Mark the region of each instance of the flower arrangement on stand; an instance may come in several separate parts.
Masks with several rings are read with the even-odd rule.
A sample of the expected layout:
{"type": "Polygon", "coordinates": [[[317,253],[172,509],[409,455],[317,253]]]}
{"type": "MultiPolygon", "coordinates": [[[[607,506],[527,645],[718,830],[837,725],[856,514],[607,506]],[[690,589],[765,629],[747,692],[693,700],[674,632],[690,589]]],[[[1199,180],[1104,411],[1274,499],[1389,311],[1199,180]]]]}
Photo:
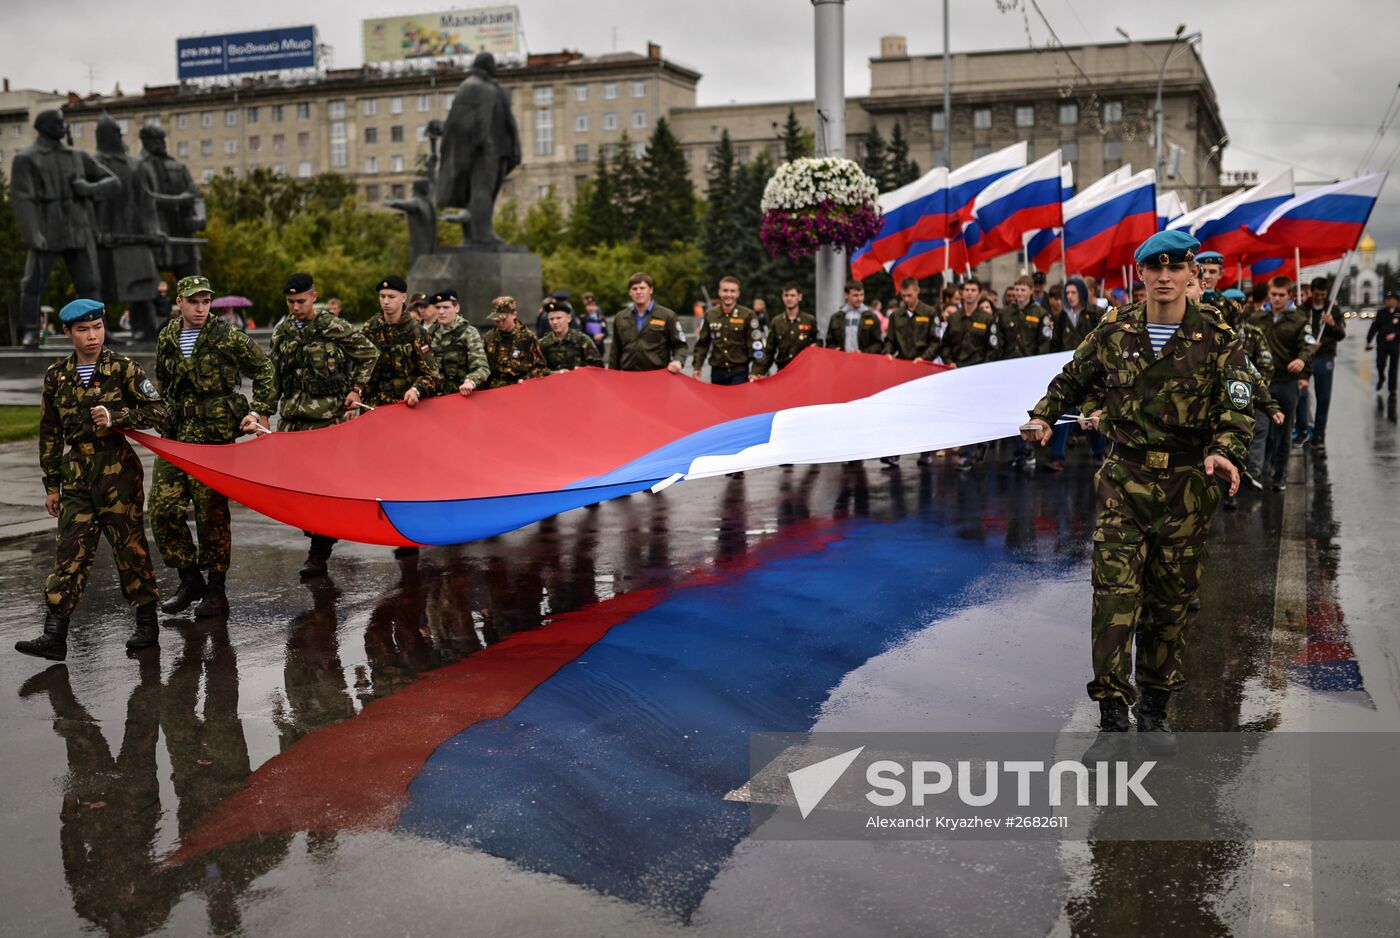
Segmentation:
{"type": "Polygon", "coordinates": [[[761,204],[764,215],[760,231],[760,239],[772,257],[783,255],[795,260],[811,256],[823,246],[837,246],[851,252],[875,236],[881,224],[877,185],[854,160],[834,158],[802,158],[781,165],[766,185],[761,204]]]}

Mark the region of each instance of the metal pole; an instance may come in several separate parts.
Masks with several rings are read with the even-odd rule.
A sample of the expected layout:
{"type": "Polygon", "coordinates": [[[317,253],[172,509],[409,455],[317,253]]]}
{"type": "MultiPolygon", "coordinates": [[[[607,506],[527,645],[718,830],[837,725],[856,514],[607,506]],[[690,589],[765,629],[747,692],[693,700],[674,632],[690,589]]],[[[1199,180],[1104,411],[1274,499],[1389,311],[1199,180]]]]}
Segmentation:
{"type": "Polygon", "coordinates": [[[943,167],[952,168],[951,149],[952,139],[950,35],[950,17],[949,12],[950,0],[943,0],[943,53],[942,57],[943,79],[944,150],[943,167]]]}
{"type": "MultiPolygon", "coordinates": [[[[844,35],[844,0],[812,0],[815,23],[815,64],[816,156],[821,157],[845,158],[844,35]]],[[[845,250],[828,246],[820,249],[816,256],[815,304],[819,323],[819,335],[824,333],[831,316],[841,306],[846,270],[845,250]]]]}
{"type": "Polygon", "coordinates": [[[1160,69],[1156,92],[1155,111],[1155,166],[1158,179],[1162,178],[1164,166],[1164,129],[1163,90],[1165,71],[1170,56],[1170,52],[1164,56],[1160,69]]]}

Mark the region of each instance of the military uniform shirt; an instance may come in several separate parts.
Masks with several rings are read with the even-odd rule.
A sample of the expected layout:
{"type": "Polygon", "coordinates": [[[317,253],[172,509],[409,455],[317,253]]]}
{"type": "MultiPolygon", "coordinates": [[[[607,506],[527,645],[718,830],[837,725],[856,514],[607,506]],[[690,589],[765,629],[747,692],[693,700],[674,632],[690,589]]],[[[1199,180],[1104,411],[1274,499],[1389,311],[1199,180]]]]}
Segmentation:
{"type": "Polygon", "coordinates": [[[712,371],[749,371],[758,361],[756,353],[761,353],[764,347],[764,337],[756,314],[751,309],[737,304],[732,311],[726,313],[722,307],[714,307],[706,310],[700,326],[694,351],[693,367],[698,370],[709,359],[712,371]]]}
{"type": "Polygon", "coordinates": [[[937,332],[941,323],[941,317],[930,305],[920,302],[912,312],[901,302],[890,314],[883,346],[884,353],[903,360],[912,360],[922,357],[930,346],[936,346],[938,342],[937,332]]]}
{"type": "Polygon", "coordinates": [[[373,407],[400,401],[410,388],[415,388],[422,398],[433,396],[442,378],[431,350],[431,339],[422,323],[403,314],[398,323],[389,324],[380,312],[362,326],[362,334],[373,343],[379,353],[365,389],[364,403],[373,407]]]}
{"type": "Polygon", "coordinates": [[[543,376],[548,372],[540,347],[539,341],[531,331],[518,325],[510,332],[503,332],[498,328],[492,328],[482,339],[491,373],[487,388],[500,388],[531,378],[543,376]]]}
{"type": "Polygon", "coordinates": [[[274,366],[266,353],[246,333],[211,315],[199,330],[184,329],[180,318],[171,319],[158,333],[155,366],[156,384],[168,411],[168,421],[162,429],[165,436],[185,442],[204,443],[227,443],[240,436],[239,425],[251,406],[240,390],[245,376],[253,381],[254,400],[250,409],[263,416],[270,416],[277,407],[274,366]]]}
{"type": "Polygon", "coordinates": [[[799,311],[795,318],[789,318],[784,312],[771,321],[765,346],[753,363],[752,374],[765,375],[774,364],[780,372],[807,347],[820,346],[818,338],[818,325],[814,315],[799,311]]]}
{"type": "Polygon", "coordinates": [[[1251,322],[1263,332],[1273,358],[1273,375],[1266,375],[1272,383],[1299,379],[1302,373],[1292,373],[1287,370],[1288,363],[1300,358],[1306,366],[1310,364],[1317,345],[1306,314],[1291,306],[1277,315],[1266,305],[1251,316],[1251,322]]]}
{"type": "Polygon", "coordinates": [[[489,382],[490,370],[481,336],[478,330],[462,316],[458,315],[449,326],[437,323],[428,328],[432,351],[437,363],[442,380],[439,390],[440,394],[456,393],[464,382],[470,379],[475,387],[482,388],[489,382]]]}
{"type": "Polygon", "coordinates": [[[271,342],[271,354],[283,421],[291,421],[294,425],[334,423],[343,416],[345,398],[352,389],[365,391],[379,354],[376,346],[352,324],[323,311],[304,323],[289,315],[275,327],[271,342]]]}
{"type": "Polygon", "coordinates": [[[641,371],[665,369],[673,361],[683,365],[689,352],[686,336],[674,312],[653,301],[645,311],[637,311],[631,304],[614,315],[612,326],[612,344],[609,350],[608,367],[616,370],[641,371]]]}
{"type": "Polygon", "coordinates": [[[554,334],[552,330],[540,340],[540,347],[547,367],[552,371],[560,371],[589,366],[596,367],[603,367],[602,356],[593,340],[581,331],[569,329],[562,338],[554,334]]]}

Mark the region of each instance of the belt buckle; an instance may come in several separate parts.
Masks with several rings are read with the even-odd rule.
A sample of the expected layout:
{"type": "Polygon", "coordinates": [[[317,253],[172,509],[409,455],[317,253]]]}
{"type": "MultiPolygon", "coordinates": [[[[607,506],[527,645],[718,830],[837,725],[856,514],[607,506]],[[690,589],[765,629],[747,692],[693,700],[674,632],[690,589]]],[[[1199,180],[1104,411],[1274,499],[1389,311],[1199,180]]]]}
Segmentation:
{"type": "Polygon", "coordinates": [[[1169,453],[1160,451],[1152,451],[1150,450],[1146,452],[1146,466],[1153,469],[1167,469],[1169,466],[1169,453]]]}

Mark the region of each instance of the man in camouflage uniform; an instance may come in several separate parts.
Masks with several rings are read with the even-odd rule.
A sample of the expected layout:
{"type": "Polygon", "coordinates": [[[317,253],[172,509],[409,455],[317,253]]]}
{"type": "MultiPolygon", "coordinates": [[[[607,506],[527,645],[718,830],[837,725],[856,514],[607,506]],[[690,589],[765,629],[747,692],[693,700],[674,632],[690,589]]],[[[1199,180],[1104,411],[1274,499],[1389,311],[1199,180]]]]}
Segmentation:
{"type": "MultiPolygon", "coordinates": [[[[204,276],[189,276],[178,281],[175,302],[179,313],[160,330],[156,351],[156,383],[169,417],[162,434],[177,441],[204,444],[231,444],[240,434],[265,429],[276,404],[273,365],[265,352],[246,333],[211,314],[212,286],[204,276]],[[253,380],[254,400],[251,410],[240,389],[244,376],[253,380]]],[[[167,613],[180,613],[198,600],[195,617],[226,615],[229,611],[225,581],[231,554],[229,499],[159,456],[155,463],[147,508],[156,545],[166,565],[180,570],[180,589],[162,608],[167,613]],[[198,554],[185,517],[192,501],[198,535],[198,554]],[[200,569],[208,570],[207,585],[200,569]]]]}
{"type": "Polygon", "coordinates": [[[611,326],[612,343],[609,349],[608,367],[615,370],[634,371],[667,370],[676,375],[682,371],[689,349],[685,334],[674,312],[654,301],[654,282],[650,275],[639,271],[629,278],[628,288],[631,304],[614,315],[611,326]]]}
{"type": "MultiPolygon", "coordinates": [[[[924,361],[937,361],[956,367],[964,367],[998,359],[1001,353],[1000,326],[996,314],[985,309],[980,305],[981,283],[974,278],[968,278],[959,289],[960,304],[939,327],[940,334],[937,343],[929,346],[919,358],[924,361]]],[[[979,447],[959,447],[957,471],[966,472],[973,470],[975,461],[986,449],[979,447]]]]}
{"type": "Polygon", "coordinates": [[[1262,486],[1266,461],[1271,464],[1273,492],[1286,490],[1286,471],[1291,452],[1292,420],[1297,409],[1299,389],[1308,386],[1304,371],[1311,362],[1317,345],[1307,314],[1296,308],[1291,299],[1292,283],[1287,277],[1276,277],[1269,281],[1267,303],[1253,314],[1250,321],[1262,331],[1273,360],[1273,371],[1264,375],[1270,380],[1269,393],[1283,410],[1283,423],[1256,424],[1249,460],[1250,475],[1262,486]]]}
{"type": "MultiPolygon", "coordinates": [[[[290,314],[275,326],[270,345],[280,409],[279,431],[298,432],[324,428],[356,416],[379,353],[375,346],[353,324],[315,308],[317,295],[311,275],[297,272],[287,279],[282,289],[290,314]]],[[[301,578],[324,576],[335,538],[303,531],[311,540],[308,557],[300,571],[301,578]]]]}
{"type": "Polygon", "coordinates": [[[75,352],[46,369],[42,393],[39,450],[48,514],[59,519],[56,563],[45,583],[47,612],[40,637],[15,643],[21,653],[61,661],[66,658],[66,640],[70,618],[82,594],[101,534],[111,543],[124,596],[136,612],[136,626],[126,645],[131,650],[152,646],[158,641],[157,604],[159,597],[143,523],[143,471],[139,459],[117,429],[161,426],[166,416],[157,391],[136,362],[105,349],[104,306],[97,300],[78,299],[64,306],[59,318],[75,352]]]}
{"type": "Polygon", "coordinates": [[[844,305],[829,320],[824,347],[852,352],[883,353],[883,340],[881,327],[878,317],[864,302],[864,289],[862,281],[851,280],[844,287],[844,305]]]}
{"type": "Polygon", "coordinates": [[[565,303],[553,298],[547,298],[541,306],[547,319],[549,331],[540,341],[541,350],[547,366],[551,372],[569,371],[581,367],[603,367],[602,356],[595,342],[586,334],[571,327],[572,311],[565,303]]]}
{"type": "MultiPolygon", "coordinates": [[[[1011,301],[998,310],[1003,360],[1042,354],[1050,351],[1054,333],[1054,322],[1047,310],[1031,301],[1033,283],[1030,277],[1023,275],[1018,278],[1010,289],[1011,301]]],[[[1010,464],[1014,468],[1020,468],[1027,472],[1034,472],[1037,464],[1034,449],[1025,441],[1017,438],[1010,464]]]]}
{"type": "Polygon", "coordinates": [[[365,405],[375,407],[402,401],[410,408],[415,407],[420,400],[433,396],[440,384],[441,377],[430,347],[430,337],[422,323],[406,315],[407,285],[404,279],[396,274],[382,278],[377,287],[380,311],[361,327],[361,332],[375,347],[379,353],[365,390],[365,405]]]}
{"type": "Polygon", "coordinates": [[[487,389],[504,387],[547,374],[548,370],[537,338],[531,331],[519,327],[516,301],[507,295],[494,299],[492,317],[496,324],[482,339],[491,373],[487,389]]]}
{"type": "Polygon", "coordinates": [[[1081,345],[1034,409],[1021,435],[1028,441],[1046,444],[1058,417],[1092,397],[1101,411],[1101,427],[1112,447],[1097,477],[1097,520],[1094,534],[1093,677],[1087,692],[1100,703],[1100,729],[1111,734],[1128,730],[1128,706],[1138,700],[1138,727],[1148,745],[1168,751],[1175,745],[1165,718],[1169,695],[1182,687],[1187,600],[1196,592],[1211,519],[1221,494],[1216,479],[1227,478],[1232,495],[1240,483],[1237,465],[1244,460],[1253,426],[1252,380],[1243,351],[1229,326],[1205,316],[1185,295],[1198,242],[1185,232],[1168,230],[1149,238],[1137,251],[1138,273],[1149,286],[1149,301],[1112,310],[1081,345]],[[1136,689],[1132,682],[1134,637],[1136,641],[1136,689]]]}
{"type": "Polygon", "coordinates": [[[783,312],[770,322],[767,339],[763,350],[756,353],[749,380],[756,380],[766,375],[772,366],[781,371],[805,349],[814,346],[820,347],[817,321],[814,315],[800,310],[802,295],[796,282],[788,282],[783,286],[781,294],[783,312]]]}
{"type": "Polygon", "coordinates": [[[451,394],[455,391],[466,397],[489,381],[490,371],[482,339],[478,330],[460,315],[460,304],[456,291],[449,289],[432,295],[430,299],[435,321],[429,329],[432,350],[442,377],[438,394],[451,394]]]}
{"type": "Polygon", "coordinates": [[[711,363],[711,384],[730,386],[745,383],[764,346],[763,335],[757,316],[753,310],[738,304],[741,288],[739,280],[732,276],[724,276],[718,286],[719,304],[706,310],[698,332],[692,367],[692,375],[698,380],[707,357],[711,363]]]}

